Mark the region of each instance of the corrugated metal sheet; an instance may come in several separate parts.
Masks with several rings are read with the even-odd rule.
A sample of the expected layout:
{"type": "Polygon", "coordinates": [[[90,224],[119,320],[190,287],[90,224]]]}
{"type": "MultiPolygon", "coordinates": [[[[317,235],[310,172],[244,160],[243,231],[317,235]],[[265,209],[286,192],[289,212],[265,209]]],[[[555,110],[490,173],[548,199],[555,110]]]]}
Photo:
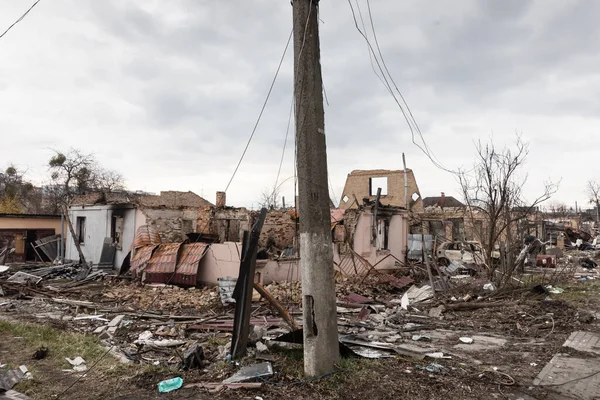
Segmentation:
{"type": "Polygon", "coordinates": [[[152,256],[153,252],[157,246],[155,245],[150,245],[148,246],[141,247],[136,250],[133,258],[131,261],[131,272],[133,277],[136,278],[143,270],[152,256]]]}
{"type": "Polygon", "coordinates": [[[162,244],[157,246],[151,245],[138,248],[131,263],[131,271],[134,278],[141,278],[142,281],[148,283],[161,283],[178,284],[188,286],[195,286],[197,282],[197,277],[199,265],[202,258],[205,254],[209,244],[199,242],[190,244],[172,243],[162,244]]]}
{"type": "Polygon", "coordinates": [[[135,239],[132,245],[131,249],[136,249],[140,247],[151,245],[157,245],[161,243],[161,240],[158,231],[152,226],[145,225],[139,227],[136,233],[135,239]]]}
{"type": "Polygon", "coordinates": [[[188,244],[170,243],[168,244],[159,245],[149,261],[147,266],[144,270],[144,281],[150,283],[164,283],[179,284],[189,286],[196,286],[198,270],[201,259],[205,255],[208,244],[204,243],[194,243],[188,244]]]}
{"type": "Polygon", "coordinates": [[[195,277],[197,274],[200,261],[206,252],[208,244],[204,243],[192,243],[183,245],[178,264],[177,265],[177,274],[182,274],[190,276],[194,274],[194,283],[195,281],[195,277]]]}
{"type": "MultiPolygon", "coordinates": [[[[171,274],[175,271],[179,250],[181,246],[181,243],[168,243],[166,244],[162,244],[157,247],[147,264],[146,268],[144,268],[144,274],[143,281],[150,283],[166,283],[169,279],[171,274]]],[[[169,283],[175,283],[174,276],[169,283]]]]}

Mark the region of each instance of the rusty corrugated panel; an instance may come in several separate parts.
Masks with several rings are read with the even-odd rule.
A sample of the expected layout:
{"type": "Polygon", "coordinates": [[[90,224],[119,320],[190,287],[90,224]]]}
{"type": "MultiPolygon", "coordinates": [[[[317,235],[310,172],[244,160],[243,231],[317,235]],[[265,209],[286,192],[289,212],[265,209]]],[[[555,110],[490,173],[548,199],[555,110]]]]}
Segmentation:
{"type": "Polygon", "coordinates": [[[177,266],[177,275],[183,275],[193,277],[193,284],[195,284],[200,261],[206,252],[208,244],[204,243],[192,243],[190,244],[185,244],[182,249],[177,266]]]}
{"type": "Polygon", "coordinates": [[[196,286],[198,270],[201,259],[205,255],[208,244],[204,243],[194,243],[181,245],[181,243],[170,243],[158,246],[144,271],[144,281],[150,283],[164,283],[177,284],[189,286],[196,286]]]}
{"type": "Polygon", "coordinates": [[[162,244],[157,247],[144,270],[143,281],[149,283],[174,283],[174,277],[169,281],[170,276],[175,270],[175,268],[181,243],[168,243],[166,244],[162,244]]]}
{"type": "Polygon", "coordinates": [[[144,270],[144,268],[150,259],[151,259],[154,249],[158,246],[154,245],[147,245],[149,246],[144,246],[137,249],[133,258],[130,263],[131,267],[131,272],[133,277],[136,278],[139,273],[144,270]]]}
{"type": "Polygon", "coordinates": [[[148,225],[144,225],[139,227],[136,233],[135,239],[132,245],[131,249],[137,249],[137,248],[149,245],[157,245],[161,243],[161,240],[158,231],[153,227],[148,225]]]}

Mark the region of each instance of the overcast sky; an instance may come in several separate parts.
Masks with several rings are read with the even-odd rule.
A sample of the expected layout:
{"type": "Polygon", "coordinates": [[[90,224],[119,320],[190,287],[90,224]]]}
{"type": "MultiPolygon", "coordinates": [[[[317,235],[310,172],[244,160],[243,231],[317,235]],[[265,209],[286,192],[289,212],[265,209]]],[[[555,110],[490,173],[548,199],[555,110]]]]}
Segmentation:
{"type": "MultiPolygon", "coordinates": [[[[103,0],[43,0],[0,41],[0,166],[13,162],[39,183],[46,177],[50,148],[65,149],[72,147],[94,153],[103,165],[122,172],[130,189],[157,192],[161,190],[192,190],[214,202],[215,191],[225,189],[254,125],[292,27],[292,9],[288,0],[183,0],[161,1],[103,0]]],[[[532,145],[523,174],[527,174],[526,195],[535,198],[547,180],[563,180],[554,201],[584,204],[586,180],[600,178],[597,161],[600,155],[600,51],[600,1],[457,0],[453,1],[371,0],[374,24],[386,64],[407,101],[433,154],[449,169],[472,166],[475,140],[492,138],[499,145],[513,142],[517,131],[532,145]]],[[[334,197],[340,197],[347,173],[354,169],[402,169],[402,151],[414,172],[423,197],[438,196],[441,191],[460,197],[454,176],[439,169],[415,146],[398,106],[372,71],[366,42],[355,29],[350,8],[346,0],[321,1],[320,23],[323,78],[329,105],[325,105],[329,171],[334,197]]],[[[292,52],[290,48],[253,142],[227,194],[229,205],[255,207],[264,188],[273,186],[281,156],[292,97],[293,77],[292,52]]],[[[16,20],[34,1],[0,0],[0,32],[16,20]]],[[[293,198],[293,136],[291,132],[281,175],[283,196],[293,198]]],[[[368,17],[365,0],[358,0],[364,17],[368,17]]]]}

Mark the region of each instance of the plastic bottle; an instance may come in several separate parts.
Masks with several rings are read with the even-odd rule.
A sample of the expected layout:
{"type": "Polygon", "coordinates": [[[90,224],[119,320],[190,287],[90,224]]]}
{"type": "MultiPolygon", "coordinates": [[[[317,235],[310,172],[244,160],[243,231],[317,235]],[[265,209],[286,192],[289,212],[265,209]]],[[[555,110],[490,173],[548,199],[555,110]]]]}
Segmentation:
{"type": "Polygon", "coordinates": [[[182,387],[183,383],[183,379],[180,377],[170,379],[159,382],[158,387],[159,392],[163,393],[172,392],[170,391],[176,390],[182,387]]]}

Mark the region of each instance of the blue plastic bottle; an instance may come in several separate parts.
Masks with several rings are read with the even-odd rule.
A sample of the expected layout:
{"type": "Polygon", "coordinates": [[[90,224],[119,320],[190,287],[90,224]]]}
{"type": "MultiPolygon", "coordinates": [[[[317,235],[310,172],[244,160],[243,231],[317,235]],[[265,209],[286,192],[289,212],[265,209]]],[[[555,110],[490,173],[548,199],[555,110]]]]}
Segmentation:
{"type": "Polygon", "coordinates": [[[172,392],[170,391],[176,390],[182,387],[183,383],[183,379],[180,377],[170,379],[159,382],[158,387],[159,392],[163,393],[172,392]]]}

